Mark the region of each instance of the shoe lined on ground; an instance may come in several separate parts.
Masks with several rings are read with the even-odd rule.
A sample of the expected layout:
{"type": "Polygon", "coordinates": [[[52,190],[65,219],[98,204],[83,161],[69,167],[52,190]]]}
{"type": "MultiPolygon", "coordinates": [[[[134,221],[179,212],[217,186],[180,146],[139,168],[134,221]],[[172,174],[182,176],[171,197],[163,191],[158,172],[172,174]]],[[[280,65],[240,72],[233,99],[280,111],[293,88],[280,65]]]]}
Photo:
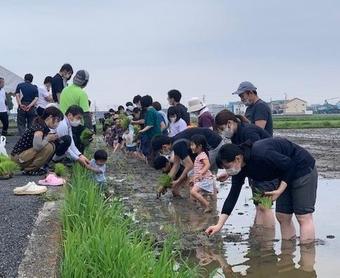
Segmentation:
{"type": "Polygon", "coordinates": [[[34,171],[23,171],[24,176],[25,175],[32,176],[42,176],[47,174],[47,171],[45,169],[41,168],[41,169],[34,171]]]}
{"type": "Polygon", "coordinates": [[[39,185],[50,186],[63,186],[61,185],[65,184],[65,180],[62,178],[58,177],[53,173],[51,174],[50,174],[43,180],[39,180],[38,183],[39,185]]]}
{"type": "Polygon", "coordinates": [[[28,184],[22,187],[18,187],[13,190],[14,194],[17,195],[37,195],[45,193],[47,191],[47,187],[45,186],[39,186],[34,182],[29,182],[28,184]]]}

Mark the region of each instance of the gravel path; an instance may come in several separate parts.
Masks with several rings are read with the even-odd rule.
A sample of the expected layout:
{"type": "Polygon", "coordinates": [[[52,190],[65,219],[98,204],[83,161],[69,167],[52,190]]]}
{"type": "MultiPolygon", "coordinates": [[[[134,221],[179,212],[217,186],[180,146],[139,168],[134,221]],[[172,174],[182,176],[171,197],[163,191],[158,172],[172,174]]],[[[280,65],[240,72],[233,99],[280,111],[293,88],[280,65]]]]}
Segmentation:
{"type": "MultiPolygon", "coordinates": [[[[12,191],[15,187],[24,185],[30,181],[36,181],[40,179],[36,177],[33,178],[19,175],[7,181],[0,180],[0,278],[17,277],[18,267],[21,262],[31,234],[38,213],[44,202],[42,198],[38,196],[15,196],[12,191]]],[[[9,143],[8,141],[7,150],[11,150],[18,137],[8,137],[9,143]]]]}

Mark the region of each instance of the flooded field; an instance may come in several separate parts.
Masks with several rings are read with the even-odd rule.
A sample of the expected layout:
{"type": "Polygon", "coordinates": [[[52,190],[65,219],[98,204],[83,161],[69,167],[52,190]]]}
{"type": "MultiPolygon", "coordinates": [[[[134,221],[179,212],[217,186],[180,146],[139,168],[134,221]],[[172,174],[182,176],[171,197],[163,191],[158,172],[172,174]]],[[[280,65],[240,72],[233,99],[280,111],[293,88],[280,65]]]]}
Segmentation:
{"type": "MultiPolygon", "coordinates": [[[[160,199],[156,199],[156,193],[157,179],[160,174],[149,167],[135,161],[116,156],[113,163],[110,181],[113,189],[130,209],[130,213],[135,220],[156,236],[156,241],[161,243],[168,234],[175,234],[180,238],[179,245],[184,257],[189,259],[190,263],[202,266],[202,277],[329,277],[340,277],[338,250],[340,250],[340,224],[337,219],[340,209],[340,180],[337,172],[339,164],[327,168],[322,166],[321,172],[322,176],[335,178],[320,178],[319,183],[315,217],[317,240],[315,244],[304,246],[299,246],[298,242],[280,240],[280,232],[277,224],[276,234],[253,225],[255,209],[251,199],[251,189],[245,184],[235,210],[221,233],[209,238],[203,232],[208,226],[216,222],[220,210],[230,188],[230,184],[221,184],[214,212],[210,214],[206,214],[187,198],[187,191],[183,191],[185,198],[175,200],[169,192],[160,199]]],[[[315,134],[315,142],[312,134],[304,133],[298,138],[292,133],[292,140],[309,147],[315,157],[314,149],[318,151],[318,147],[330,149],[330,142],[336,146],[339,152],[339,134],[334,133],[335,140],[321,132],[315,134]],[[329,142],[325,143],[321,135],[329,142]]],[[[332,165],[332,153],[319,154],[326,165],[332,165]]],[[[281,132],[281,136],[288,137],[288,133],[281,132]]]]}

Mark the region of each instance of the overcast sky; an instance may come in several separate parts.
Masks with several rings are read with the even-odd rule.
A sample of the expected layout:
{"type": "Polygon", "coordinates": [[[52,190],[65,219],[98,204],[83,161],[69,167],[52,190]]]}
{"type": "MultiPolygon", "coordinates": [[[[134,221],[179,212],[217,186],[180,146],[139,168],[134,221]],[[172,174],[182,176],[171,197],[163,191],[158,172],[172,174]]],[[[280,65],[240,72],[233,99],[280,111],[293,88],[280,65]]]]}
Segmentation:
{"type": "Polygon", "coordinates": [[[325,98],[340,97],[340,30],[340,1],[292,0],[241,0],[237,1],[201,0],[155,0],[87,1],[83,0],[35,1],[1,1],[1,25],[0,64],[21,76],[28,72],[34,73],[36,85],[40,83],[46,75],[54,75],[65,61],[71,63],[75,70],[86,69],[90,74],[90,82],[86,90],[99,108],[105,108],[131,100],[134,95],[148,93],[161,103],[166,104],[166,92],[174,87],[182,91],[184,104],[191,97],[206,95],[207,103],[223,104],[238,99],[231,95],[241,81],[248,80],[257,86],[259,94],[264,100],[283,99],[286,92],[288,98],[299,97],[307,100],[311,103],[323,102],[325,98]]]}

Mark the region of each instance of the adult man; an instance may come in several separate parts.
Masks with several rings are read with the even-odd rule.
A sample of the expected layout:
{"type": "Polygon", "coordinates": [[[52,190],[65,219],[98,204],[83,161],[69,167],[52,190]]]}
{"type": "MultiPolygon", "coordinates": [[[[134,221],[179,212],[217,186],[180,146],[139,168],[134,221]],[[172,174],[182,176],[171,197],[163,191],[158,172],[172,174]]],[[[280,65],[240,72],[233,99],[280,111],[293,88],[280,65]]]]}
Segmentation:
{"type": "Polygon", "coordinates": [[[32,125],[33,120],[36,116],[36,110],[35,106],[38,99],[38,87],[32,84],[33,80],[33,75],[29,73],[30,74],[26,74],[24,78],[25,82],[18,84],[17,88],[15,93],[18,106],[17,123],[18,127],[19,135],[22,136],[27,128],[28,130],[32,125]]]}
{"type": "Polygon", "coordinates": [[[170,177],[174,178],[179,170],[181,162],[184,167],[183,173],[181,174],[179,178],[174,181],[172,187],[174,195],[178,195],[180,186],[187,177],[187,175],[193,168],[194,155],[193,154],[190,147],[190,140],[192,136],[198,134],[204,136],[207,140],[209,152],[209,159],[213,169],[218,151],[223,144],[222,137],[218,134],[210,129],[204,128],[188,128],[180,133],[173,137],[169,137],[163,135],[155,137],[152,141],[152,147],[154,152],[160,151],[164,155],[170,155],[173,151],[173,164],[169,174],[170,177]]]}
{"type": "Polygon", "coordinates": [[[78,105],[83,109],[84,113],[84,126],[92,130],[92,121],[90,113],[90,107],[87,93],[84,90],[88,83],[89,79],[89,73],[85,70],[79,70],[76,74],[73,79],[73,84],[63,89],[62,93],[60,97],[60,110],[65,114],[70,106],[74,105],[78,105]]]}
{"type": "Polygon", "coordinates": [[[53,100],[55,103],[59,103],[60,101],[60,97],[61,93],[66,86],[67,85],[67,81],[70,79],[73,74],[73,69],[71,65],[66,63],[66,64],[63,65],[58,73],[53,77],[52,82],[52,92],[53,100]]]}
{"type": "Polygon", "coordinates": [[[69,147],[64,154],[58,154],[54,156],[53,160],[58,161],[64,158],[65,153],[71,160],[77,161],[85,167],[89,165],[89,160],[79,151],[74,142],[72,130],[72,127],[78,127],[81,123],[82,118],[84,113],[82,108],[76,105],[74,105],[69,107],[65,114],[64,120],[60,122],[56,130],[55,130],[59,138],[62,138],[66,136],[69,136],[71,140],[69,147]]]}
{"type": "Polygon", "coordinates": [[[44,82],[43,86],[38,88],[38,94],[39,92],[38,100],[36,105],[37,107],[37,112],[38,116],[41,116],[49,103],[53,101],[52,95],[50,92],[52,80],[52,78],[51,76],[47,76],[44,81],[44,82]]]}
{"type": "Polygon", "coordinates": [[[9,126],[8,113],[8,109],[6,101],[6,93],[4,89],[4,82],[5,82],[4,78],[0,77],[0,120],[2,123],[2,133],[0,133],[4,136],[7,136],[8,126],[9,126]]]}
{"type": "Polygon", "coordinates": [[[206,106],[199,98],[192,98],[188,103],[188,111],[197,115],[198,119],[198,127],[204,127],[213,130],[214,124],[214,119],[208,108],[206,106]]]}
{"type": "Polygon", "coordinates": [[[72,127],[73,137],[74,142],[80,152],[84,153],[85,147],[80,138],[81,134],[85,128],[92,130],[93,128],[92,124],[92,120],[90,112],[90,106],[87,94],[84,90],[88,83],[89,79],[89,73],[85,70],[79,70],[76,74],[73,79],[73,84],[69,85],[68,87],[64,88],[60,97],[60,110],[65,114],[68,108],[74,105],[80,106],[83,110],[84,114],[83,113],[84,126],[80,125],[76,127],[72,127]]]}
{"type": "Polygon", "coordinates": [[[269,105],[259,98],[257,93],[257,89],[252,83],[248,81],[243,81],[239,86],[236,92],[232,93],[239,95],[242,101],[247,107],[245,115],[250,122],[264,129],[272,136],[273,134],[273,128],[272,113],[269,105]]]}
{"type": "Polygon", "coordinates": [[[180,92],[177,90],[173,89],[168,92],[168,101],[171,106],[175,106],[178,111],[180,116],[187,124],[188,125],[190,125],[190,115],[188,112],[186,107],[182,104],[180,102],[182,96],[180,92]]]}

